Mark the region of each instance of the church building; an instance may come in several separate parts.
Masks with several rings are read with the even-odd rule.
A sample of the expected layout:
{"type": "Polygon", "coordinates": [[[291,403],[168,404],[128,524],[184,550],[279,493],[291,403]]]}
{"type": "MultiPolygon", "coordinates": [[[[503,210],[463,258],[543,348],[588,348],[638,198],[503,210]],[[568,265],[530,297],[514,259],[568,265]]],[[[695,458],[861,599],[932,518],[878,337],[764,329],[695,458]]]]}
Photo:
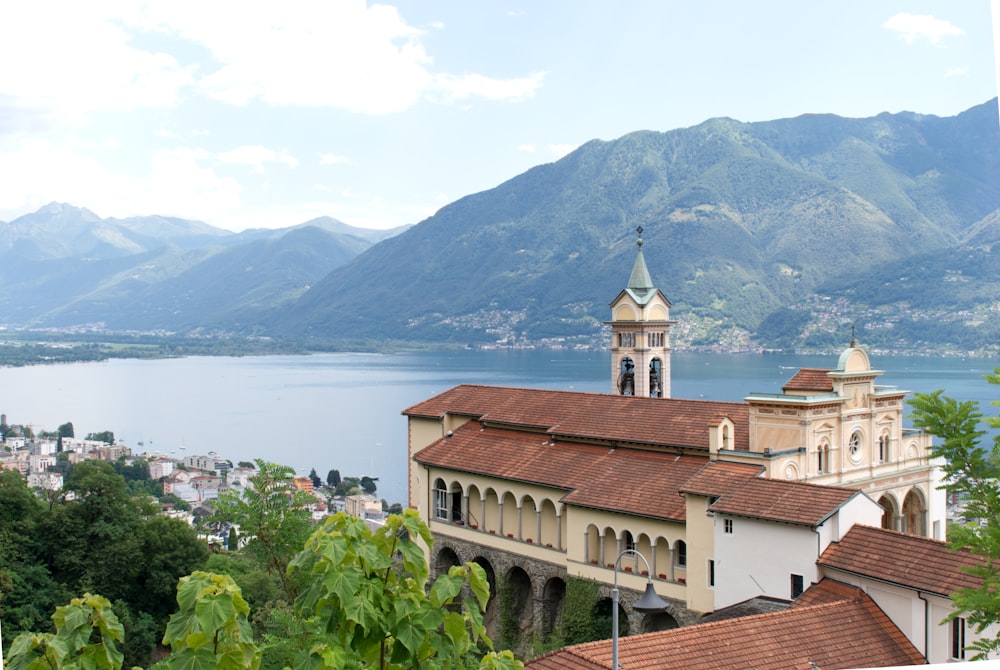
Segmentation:
{"type": "MultiPolygon", "coordinates": [[[[547,638],[559,627],[568,580],[596,581],[605,599],[614,583],[620,586],[623,629],[635,633],[688,626],[712,612],[761,597],[789,603],[824,578],[819,558],[857,525],[941,541],[945,531],[945,498],[937,465],[930,456],[931,436],[904,427],[905,391],[876,383],[882,372],[872,368],[867,353],[852,340],[831,369],[801,369],[774,393],[750,393],[740,402],[672,398],[670,379],[670,301],[652,282],[640,240],[628,284],[611,302],[611,393],[588,393],[462,384],[408,408],[409,507],[418,510],[436,538],[430,565],[436,572],[471,560],[483,566],[493,590],[504,589],[522,646],[547,638]],[[666,611],[644,617],[630,608],[650,581],[669,605],[666,611]]],[[[487,611],[487,624],[497,634],[496,602],[487,611]]]]}

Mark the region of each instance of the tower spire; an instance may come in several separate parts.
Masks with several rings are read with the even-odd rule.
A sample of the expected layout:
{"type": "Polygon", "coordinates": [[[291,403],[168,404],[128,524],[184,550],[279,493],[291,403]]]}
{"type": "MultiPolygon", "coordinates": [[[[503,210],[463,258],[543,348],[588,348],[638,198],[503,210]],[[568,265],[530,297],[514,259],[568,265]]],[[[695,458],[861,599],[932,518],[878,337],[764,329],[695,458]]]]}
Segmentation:
{"type": "Polygon", "coordinates": [[[641,236],[643,231],[642,226],[638,226],[636,230],[639,236],[637,240],[637,255],[635,260],[627,287],[634,291],[644,293],[654,289],[653,283],[647,267],[642,249],[643,241],[641,236]]]}

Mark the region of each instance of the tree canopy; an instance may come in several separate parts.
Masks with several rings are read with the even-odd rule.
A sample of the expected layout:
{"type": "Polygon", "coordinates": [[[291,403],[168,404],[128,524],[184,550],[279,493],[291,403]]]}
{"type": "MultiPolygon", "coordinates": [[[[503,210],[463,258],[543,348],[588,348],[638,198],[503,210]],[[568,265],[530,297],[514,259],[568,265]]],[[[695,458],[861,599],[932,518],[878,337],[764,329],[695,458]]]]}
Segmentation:
{"type": "MultiPolygon", "coordinates": [[[[932,448],[933,456],[942,458],[947,490],[957,494],[965,507],[965,522],[949,527],[949,538],[954,548],[965,548],[982,557],[982,561],[971,573],[983,581],[980,587],[963,589],[952,595],[956,608],[951,618],[962,617],[980,634],[989,626],[1000,622],[1000,434],[994,435],[992,447],[981,444],[987,432],[979,427],[983,424],[1000,429],[1000,417],[984,418],[976,401],[959,401],[943,395],[943,389],[927,394],[917,393],[909,403],[913,409],[911,417],[913,424],[943,441],[932,448]]],[[[991,652],[1000,650],[1000,638],[985,637],[975,641],[968,647],[976,653],[975,659],[984,659],[991,652]]],[[[983,375],[990,384],[1000,384],[1000,368],[995,368],[993,374],[983,375]]]]}

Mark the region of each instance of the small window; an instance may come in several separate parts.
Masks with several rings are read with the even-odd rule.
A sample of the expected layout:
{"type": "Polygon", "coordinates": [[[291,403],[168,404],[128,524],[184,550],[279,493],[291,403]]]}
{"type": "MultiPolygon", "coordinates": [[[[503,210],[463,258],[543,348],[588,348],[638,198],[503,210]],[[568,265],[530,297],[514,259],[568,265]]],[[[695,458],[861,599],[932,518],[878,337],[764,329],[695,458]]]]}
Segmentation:
{"type": "Polygon", "coordinates": [[[733,534],[733,520],[728,518],[724,520],[724,533],[729,534],[733,534]]]}
{"type": "Polygon", "coordinates": [[[804,579],[802,575],[791,574],[791,579],[790,598],[793,600],[799,597],[803,593],[804,587],[804,579]]]}
{"type": "Polygon", "coordinates": [[[888,434],[883,434],[879,439],[878,443],[879,453],[879,463],[889,463],[891,455],[890,448],[890,438],[888,434]]]}
{"type": "Polygon", "coordinates": [[[965,660],[966,636],[966,619],[958,617],[951,620],[951,659],[965,660]]]}
{"type": "Polygon", "coordinates": [[[624,542],[624,550],[635,551],[636,547],[633,535],[629,531],[625,531],[624,542]]]}
{"type": "Polygon", "coordinates": [[[715,561],[712,559],[708,559],[708,587],[714,587],[716,579],[715,576],[715,561]]]}
{"type": "Polygon", "coordinates": [[[677,566],[682,567],[686,567],[687,563],[686,543],[683,541],[678,541],[677,548],[677,566]]]}

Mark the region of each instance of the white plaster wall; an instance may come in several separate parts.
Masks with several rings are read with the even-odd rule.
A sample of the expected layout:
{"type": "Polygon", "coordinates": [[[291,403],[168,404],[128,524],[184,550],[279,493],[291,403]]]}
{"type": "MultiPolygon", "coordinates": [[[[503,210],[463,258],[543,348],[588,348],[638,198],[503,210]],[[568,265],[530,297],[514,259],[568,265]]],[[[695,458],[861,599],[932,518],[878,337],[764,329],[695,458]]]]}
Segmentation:
{"type": "Polygon", "coordinates": [[[767,596],[786,599],[791,597],[791,574],[803,575],[804,589],[817,580],[816,560],[819,541],[817,535],[810,527],[716,515],[714,522],[715,564],[716,577],[715,594],[715,609],[728,606],[756,596],[767,596]],[[733,518],[733,534],[724,533],[725,518],[733,518]]]}

